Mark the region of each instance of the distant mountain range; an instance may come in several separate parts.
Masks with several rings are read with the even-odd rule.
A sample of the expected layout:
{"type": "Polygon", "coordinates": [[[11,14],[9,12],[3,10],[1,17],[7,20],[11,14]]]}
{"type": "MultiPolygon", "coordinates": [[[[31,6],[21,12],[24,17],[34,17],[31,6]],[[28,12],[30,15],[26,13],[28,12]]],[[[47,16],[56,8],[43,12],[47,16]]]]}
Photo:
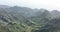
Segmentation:
{"type": "Polygon", "coordinates": [[[0,32],[55,32],[56,30],[56,32],[60,31],[60,27],[59,22],[60,24],[59,20],[60,22],[59,18],[60,20],[60,12],[57,10],[55,10],[51,11],[51,12],[45,9],[33,9],[25,7],[13,6],[13,7],[5,5],[0,5],[0,32]]]}
{"type": "Polygon", "coordinates": [[[10,6],[4,5],[0,5],[0,8],[10,8],[10,6]]]}

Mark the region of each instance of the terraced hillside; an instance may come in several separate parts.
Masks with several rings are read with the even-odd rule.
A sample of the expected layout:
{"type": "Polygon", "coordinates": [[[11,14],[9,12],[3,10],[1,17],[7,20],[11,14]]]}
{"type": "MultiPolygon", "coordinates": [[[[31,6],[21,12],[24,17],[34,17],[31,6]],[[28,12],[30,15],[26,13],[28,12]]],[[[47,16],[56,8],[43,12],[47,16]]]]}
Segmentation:
{"type": "Polygon", "coordinates": [[[4,8],[0,8],[0,32],[59,32],[60,31],[60,27],[59,22],[60,24],[60,18],[54,17],[53,14],[51,14],[48,10],[44,9],[40,9],[36,10],[29,8],[25,7],[13,6],[15,7],[4,8]]]}

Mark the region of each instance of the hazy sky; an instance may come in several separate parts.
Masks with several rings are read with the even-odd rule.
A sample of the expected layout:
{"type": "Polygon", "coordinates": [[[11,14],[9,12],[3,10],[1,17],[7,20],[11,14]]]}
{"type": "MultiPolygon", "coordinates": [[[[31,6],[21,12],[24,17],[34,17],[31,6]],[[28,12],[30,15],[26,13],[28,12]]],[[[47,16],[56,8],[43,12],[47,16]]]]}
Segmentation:
{"type": "Polygon", "coordinates": [[[15,6],[16,5],[24,7],[37,8],[41,8],[50,9],[48,10],[56,9],[60,10],[60,0],[0,0],[0,5],[6,5],[15,6]]]}

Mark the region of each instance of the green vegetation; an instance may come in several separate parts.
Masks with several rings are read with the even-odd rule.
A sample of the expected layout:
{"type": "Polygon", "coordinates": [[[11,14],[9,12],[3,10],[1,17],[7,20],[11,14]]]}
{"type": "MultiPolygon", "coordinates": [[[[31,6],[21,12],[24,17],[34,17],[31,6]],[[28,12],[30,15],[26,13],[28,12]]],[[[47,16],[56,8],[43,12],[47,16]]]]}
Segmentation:
{"type": "Polygon", "coordinates": [[[55,15],[60,14],[58,13],[56,14],[53,10],[54,13],[47,11],[49,10],[41,9],[36,10],[29,8],[23,7],[13,6],[15,7],[5,8],[0,8],[0,32],[60,32],[60,18],[58,18],[59,15],[55,17],[55,15]],[[35,11],[36,11],[36,12],[35,13],[35,11]]]}

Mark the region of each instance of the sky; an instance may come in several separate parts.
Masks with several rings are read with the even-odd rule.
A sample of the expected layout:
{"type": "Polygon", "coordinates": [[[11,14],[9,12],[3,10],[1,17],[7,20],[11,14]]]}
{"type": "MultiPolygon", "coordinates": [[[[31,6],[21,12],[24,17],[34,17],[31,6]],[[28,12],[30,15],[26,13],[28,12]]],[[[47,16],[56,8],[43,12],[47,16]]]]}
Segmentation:
{"type": "Polygon", "coordinates": [[[55,9],[56,10],[60,10],[60,0],[0,0],[0,5],[4,5],[15,6],[19,6],[32,8],[40,8],[38,9],[43,8],[49,10],[50,10],[50,11],[55,9]]]}

